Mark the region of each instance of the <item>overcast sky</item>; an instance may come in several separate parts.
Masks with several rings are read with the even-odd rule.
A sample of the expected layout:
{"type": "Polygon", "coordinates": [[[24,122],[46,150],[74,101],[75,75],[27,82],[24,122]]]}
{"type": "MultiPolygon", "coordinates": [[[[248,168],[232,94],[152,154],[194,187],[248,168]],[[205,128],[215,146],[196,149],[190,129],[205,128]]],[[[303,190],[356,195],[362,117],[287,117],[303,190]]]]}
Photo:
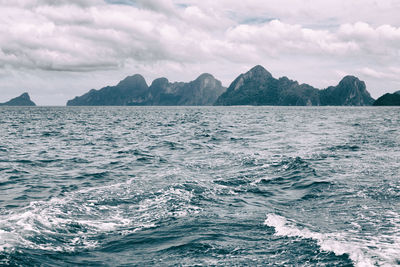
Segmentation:
{"type": "Polygon", "coordinates": [[[337,84],[344,75],[353,74],[366,82],[367,88],[375,99],[386,92],[400,91],[400,1],[395,0],[186,0],[0,0],[0,103],[27,91],[38,105],[65,105],[66,101],[91,89],[115,84],[128,75],[141,73],[149,84],[157,77],[165,77],[172,81],[191,81],[204,72],[211,73],[227,87],[240,74],[260,63],[276,77],[287,76],[291,79],[320,88],[337,84]]]}

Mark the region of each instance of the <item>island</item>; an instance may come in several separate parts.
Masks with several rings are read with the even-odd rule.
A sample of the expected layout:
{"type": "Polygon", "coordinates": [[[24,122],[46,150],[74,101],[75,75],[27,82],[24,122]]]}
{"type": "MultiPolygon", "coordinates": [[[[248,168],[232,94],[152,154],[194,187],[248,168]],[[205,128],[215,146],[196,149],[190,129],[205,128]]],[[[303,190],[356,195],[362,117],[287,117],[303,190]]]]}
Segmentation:
{"type": "Polygon", "coordinates": [[[342,79],[337,86],[331,86],[323,90],[317,89],[307,84],[301,84],[286,77],[282,77],[278,79],[274,78],[264,67],[257,65],[246,73],[239,75],[228,88],[226,92],[219,97],[215,104],[218,105],[256,105],[291,106],[368,106],[373,104],[374,100],[366,89],[365,83],[354,76],[347,76],[342,79]]]}
{"type": "Polygon", "coordinates": [[[4,103],[0,103],[0,106],[36,106],[36,105],[30,98],[29,94],[25,92],[19,96],[12,99],[4,103]]]}
{"type": "Polygon", "coordinates": [[[93,89],[83,95],[68,101],[66,106],[135,106],[139,105],[144,106],[151,106],[155,105],[160,106],[202,106],[213,105],[217,99],[226,89],[222,85],[220,81],[216,79],[210,74],[205,73],[201,75],[195,80],[187,83],[183,82],[170,82],[165,78],[155,79],[149,87],[142,75],[137,74],[126,78],[120,82],[115,86],[108,86],[97,90],[93,89]]]}
{"type": "Polygon", "coordinates": [[[155,79],[149,87],[143,76],[139,74],[127,77],[114,86],[108,86],[98,90],[94,89],[67,102],[67,106],[196,106],[219,105],[224,106],[245,105],[300,106],[370,106],[375,102],[367,90],[365,83],[354,76],[346,76],[335,86],[330,86],[322,91],[307,84],[303,84],[285,77],[276,79],[264,67],[257,65],[245,73],[240,75],[232,82],[228,88],[223,87],[220,81],[215,79],[213,75],[205,73],[199,76],[196,80],[189,82],[171,82],[166,78],[155,79]]]}
{"type": "Polygon", "coordinates": [[[400,91],[398,91],[396,92],[391,94],[389,93],[385,94],[377,99],[373,104],[375,106],[400,106],[400,91]]]}

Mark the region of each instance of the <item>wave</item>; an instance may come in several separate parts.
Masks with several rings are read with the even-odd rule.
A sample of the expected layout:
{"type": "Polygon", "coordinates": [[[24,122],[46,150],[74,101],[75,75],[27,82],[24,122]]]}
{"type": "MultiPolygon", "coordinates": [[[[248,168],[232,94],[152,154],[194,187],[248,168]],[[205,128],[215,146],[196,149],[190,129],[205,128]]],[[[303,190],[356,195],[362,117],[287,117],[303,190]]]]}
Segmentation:
{"type": "Polygon", "coordinates": [[[328,148],[328,150],[333,151],[358,151],[362,148],[361,147],[357,145],[346,144],[344,145],[339,145],[333,146],[328,148]]]}
{"type": "Polygon", "coordinates": [[[237,173],[232,177],[214,180],[215,184],[232,188],[236,193],[252,193],[257,195],[261,195],[265,197],[272,197],[274,201],[284,204],[294,201],[323,197],[326,190],[332,190],[334,183],[328,180],[330,177],[322,177],[313,166],[311,160],[300,158],[302,157],[289,157],[273,163],[268,163],[262,160],[246,160],[254,163],[249,167],[237,173]]]}
{"type": "Polygon", "coordinates": [[[312,231],[304,227],[301,228],[297,227],[295,223],[289,221],[285,218],[276,214],[272,213],[268,214],[264,224],[270,227],[273,227],[275,231],[275,235],[293,238],[311,239],[316,241],[322,251],[333,252],[336,256],[348,255],[356,267],[381,266],[393,266],[399,264],[399,260],[397,259],[399,250],[396,243],[392,244],[387,247],[387,244],[383,244],[379,242],[378,237],[374,238],[368,238],[364,240],[350,236],[350,233],[320,233],[312,231]]]}
{"type": "Polygon", "coordinates": [[[47,201],[32,201],[29,206],[15,211],[0,211],[0,252],[10,253],[16,249],[24,248],[58,252],[70,252],[88,250],[98,247],[107,235],[113,236],[116,232],[121,236],[129,235],[138,231],[155,227],[164,220],[186,216],[200,212],[200,207],[191,204],[193,193],[173,185],[153,192],[147,192],[132,179],[126,182],[76,191],[64,197],[51,199],[47,201]]]}

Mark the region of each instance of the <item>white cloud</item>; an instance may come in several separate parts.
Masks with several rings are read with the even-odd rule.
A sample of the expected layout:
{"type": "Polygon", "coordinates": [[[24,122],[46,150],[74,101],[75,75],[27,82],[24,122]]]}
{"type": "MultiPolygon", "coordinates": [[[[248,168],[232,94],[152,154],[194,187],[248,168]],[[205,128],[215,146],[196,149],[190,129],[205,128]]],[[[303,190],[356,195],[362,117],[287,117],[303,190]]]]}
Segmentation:
{"type": "Polygon", "coordinates": [[[174,3],[170,0],[135,0],[134,2],[138,3],[141,6],[148,9],[172,15],[175,14],[175,8],[174,3]]]}
{"type": "Polygon", "coordinates": [[[199,6],[200,8],[217,10],[222,13],[227,13],[240,20],[245,20],[250,17],[276,19],[278,18],[288,23],[299,23],[303,25],[312,25],[329,26],[329,24],[339,25],[345,23],[355,23],[359,21],[363,21],[376,26],[384,24],[395,25],[399,23],[398,18],[398,13],[400,6],[400,2],[395,0],[355,0],[351,1],[343,0],[251,0],[242,1],[222,0],[204,0],[200,1],[196,0],[180,0],[176,2],[192,5],[199,6]]]}
{"type": "Polygon", "coordinates": [[[373,78],[378,79],[388,79],[400,82],[400,69],[399,67],[395,67],[387,66],[389,67],[384,67],[379,69],[379,70],[373,68],[367,67],[362,68],[358,70],[359,73],[364,76],[373,78]]]}
{"type": "Polygon", "coordinates": [[[256,46],[267,55],[278,55],[281,53],[324,54],[345,55],[349,53],[353,53],[359,49],[356,43],[349,41],[339,39],[335,34],[324,30],[315,30],[304,28],[300,25],[285,24],[277,20],[271,20],[273,21],[260,25],[240,25],[228,31],[227,35],[229,41],[251,44],[256,46]]]}
{"type": "Polygon", "coordinates": [[[384,0],[380,1],[366,0],[347,1],[271,0],[228,1],[194,0],[126,0],[122,1],[84,0],[18,0],[12,1],[0,0],[0,81],[7,97],[17,91],[30,89],[32,95],[41,95],[39,104],[50,104],[56,98],[56,104],[64,104],[66,100],[91,88],[104,86],[120,79],[125,75],[140,72],[150,79],[165,75],[172,80],[188,80],[203,72],[211,72],[227,85],[240,73],[257,64],[262,64],[276,75],[286,75],[301,82],[306,82],[318,87],[325,87],[330,82],[340,79],[338,73],[348,73],[360,75],[372,84],[371,92],[376,96],[381,93],[378,79],[385,79],[385,86],[392,91],[399,85],[393,68],[399,68],[400,52],[400,28],[396,23],[400,4],[396,1],[384,0]],[[24,84],[20,80],[20,76],[25,76],[24,84]],[[68,84],[68,91],[63,85],[68,84]]]}

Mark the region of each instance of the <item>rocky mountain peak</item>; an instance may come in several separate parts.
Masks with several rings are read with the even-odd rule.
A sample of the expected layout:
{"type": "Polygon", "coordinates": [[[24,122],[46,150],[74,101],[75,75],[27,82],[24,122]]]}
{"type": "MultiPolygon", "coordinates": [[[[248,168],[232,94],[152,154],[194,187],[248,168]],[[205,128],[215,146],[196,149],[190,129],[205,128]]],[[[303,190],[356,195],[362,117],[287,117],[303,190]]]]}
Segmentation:
{"type": "Polygon", "coordinates": [[[147,88],[147,84],[143,76],[139,74],[134,74],[136,75],[126,77],[126,78],[119,82],[117,86],[120,87],[125,87],[136,86],[140,85],[141,86],[146,86],[147,88]]]}
{"type": "Polygon", "coordinates": [[[360,80],[357,77],[349,75],[347,76],[346,76],[339,82],[339,86],[348,86],[356,88],[363,89],[365,90],[366,86],[364,82],[360,80]]]}
{"type": "Polygon", "coordinates": [[[25,92],[18,97],[21,99],[30,100],[30,97],[28,93],[26,92],[25,92]]]}
{"type": "Polygon", "coordinates": [[[36,104],[32,101],[31,100],[29,94],[26,92],[19,96],[14,98],[9,101],[4,103],[0,103],[0,105],[9,106],[36,106],[36,104]]]}
{"type": "Polygon", "coordinates": [[[210,87],[214,88],[219,87],[217,88],[222,88],[221,82],[215,79],[213,75],[206,73],[202,73],[195,81],[194,79],[194,83],[198,83],[200,88],[210,87]]]}
{"type": "Polygon", "coordinates": [[[267,71],[264,67],[260,65],[256,65],[256,66],[249,70],[245,75],[251,78],[256,77],[272,77],[271,73],[267,71]]]}
{"type": "Polygon", "coordinates": [[[92,90],[67,102],[67,106],[82,106],[86,105],[90,106],[115,105],[163,105],[167,106],[176,105],[212,105],[216,100],[225,90],[220,81],[216,80],[211,74],[206,73],[201,75],[195,80],[187,83],[183,82],[170,82],[165,78],[158,78],[153,81],[150,87],[148,87],[144,78],[138,74],[127,77],[115,86],[108,86],[98,90],[92,90]]]}
{"type": "Polygon", "coordinates": [[[370,95],[366,88],[365,82],[358,79],[357,77],[348,75],[344,77],[337,86],[332,86],[326,89],[321,92],[321,104],[326,105],[334,105],[357,106],[364,106],[373,104],[374,100],[370,95]]]}
{"type": "Polygon", "coordinates": [[[153,81],[151,85],[151,87],[158,87],[162,86],[161,87],[166,85],[170,82],[169,81],[167,78],[161,77],[163,78],[158,78],[153,81]]]}
{"type": "Polygon", "coordinates": [[[307,84],[300,84],[296,81],[293,81],[286,77],[282,77],[278,79],[273,78],[271,74],[266,69],[259,65],[257,65],[247,72],[237,77],[225,93],[220,96],[216,103],[218,105],[312,105],[331,105],[338,106],[342,105],[353,106],[358,106],[371,105],[374,101],[366,89],[365,83],[354,76],[347,76],[342,79],[337,86],[332,86],[323,90],[319,90],[307,84]]]}
{"type": "Polygon", "coordinates": [[[208,73],[204,73],[200,75],[196,80],[202,80],[211,79],[215,79],[214,76],[208,73]]]}

